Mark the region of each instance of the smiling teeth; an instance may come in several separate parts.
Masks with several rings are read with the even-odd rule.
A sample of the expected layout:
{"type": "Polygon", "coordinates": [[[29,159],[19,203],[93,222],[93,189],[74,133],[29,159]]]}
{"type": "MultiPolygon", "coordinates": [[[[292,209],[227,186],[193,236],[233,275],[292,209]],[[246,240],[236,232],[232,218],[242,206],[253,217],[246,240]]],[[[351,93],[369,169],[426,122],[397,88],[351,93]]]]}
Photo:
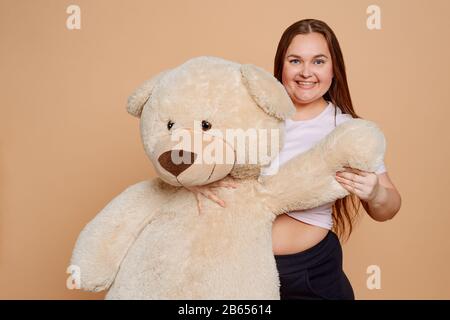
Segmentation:
{"type": "Polygon", "coordinates": [[[299,84],[308,85],[315,84],[315,82],[309,82],[295,81],[299,84]]]}

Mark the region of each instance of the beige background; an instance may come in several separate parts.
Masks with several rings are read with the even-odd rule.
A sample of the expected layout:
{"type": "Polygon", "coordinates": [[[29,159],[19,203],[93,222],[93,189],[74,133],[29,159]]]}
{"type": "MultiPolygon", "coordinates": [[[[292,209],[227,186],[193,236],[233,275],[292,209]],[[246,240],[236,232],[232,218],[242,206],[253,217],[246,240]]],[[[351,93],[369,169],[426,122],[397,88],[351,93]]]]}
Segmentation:
{"type": "Polygon", "coordinates": [[[129,185],[153,176],[153,171],[141,145],[137,120],[127,114],[124,107],[127,96],[145,79],[160,71],[180,64],[190,58],[201,55],[213,55],[244,63],[252,63],[271,71],[277,43],[284,29],[294,22],[304,18],[317,18],[326,21],[338,35],[346,61],[351,91],[357,113],[378,123],[384,131],[388,142],[386,161],[389,174],[401,193],[403,201],[400,213],[390,222],[377,223],[365,215],[344,247],[345,267],[358,299],[450,299],[450,243],[448,229],[450,222],[448,196],[450,176],[448,167],[450,123],[449,98],[450,44],[450,2],[446,0],[310,1],[292,0],[265,1],[257,0],[229,1],[195,0],[122,1],[118,0],[34,1],[0,0],[0,299],[79,299],[102,298],[103,295],[66,290],[66,270],[75,240],[83,226],[116,195],[129,185]],[[366,26],[366,8],[371,4],[380,5],[382,15],[382,30],[369,31],[366,26]],[[81,30],[66,29],[67,8],[72,2],[81,6],[81,30]],[[366,268],[377,264],[381,269],[381,290],[368,290],[366,268]]]}

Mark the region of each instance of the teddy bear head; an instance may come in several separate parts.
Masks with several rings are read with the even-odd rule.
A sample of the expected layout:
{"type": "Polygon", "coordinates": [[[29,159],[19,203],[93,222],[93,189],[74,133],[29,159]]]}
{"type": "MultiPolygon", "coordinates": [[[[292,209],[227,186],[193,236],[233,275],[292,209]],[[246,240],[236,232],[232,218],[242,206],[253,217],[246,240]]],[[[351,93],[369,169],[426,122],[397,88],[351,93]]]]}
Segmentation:
{"type": "Polygon", "coordinates": [[[257,178],[262,167],[268,165],[280,151],[283,141],[283,121],[293,113],[295,109],[285,89],[272,75],[260,68],[253,65],[237,63],[214,57],[197,57],[173,69],[165,71],[146,81],[128,98],[127,111],[132,115],[140,118],[140,127],[141,137],[146,153],[153,164],[159,177],[166,182],[175,186],[190,186],[207,184],[221,179],[228,175],[238,178],[257,178]]]}

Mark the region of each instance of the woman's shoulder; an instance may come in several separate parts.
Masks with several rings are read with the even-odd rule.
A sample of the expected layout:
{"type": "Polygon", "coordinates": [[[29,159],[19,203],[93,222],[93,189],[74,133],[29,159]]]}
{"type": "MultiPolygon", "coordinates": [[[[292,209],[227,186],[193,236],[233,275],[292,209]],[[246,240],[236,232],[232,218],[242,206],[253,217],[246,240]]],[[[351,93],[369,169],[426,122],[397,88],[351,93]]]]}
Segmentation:
{"type": "Polygon", "coordinates": [[[336,125],[338,125],[343,123],[351,119],[353,119],[352,115],[344,113],[342,111],[339,107],[331,103],[334,108],[335,113],[336,117],[336,125]]]}

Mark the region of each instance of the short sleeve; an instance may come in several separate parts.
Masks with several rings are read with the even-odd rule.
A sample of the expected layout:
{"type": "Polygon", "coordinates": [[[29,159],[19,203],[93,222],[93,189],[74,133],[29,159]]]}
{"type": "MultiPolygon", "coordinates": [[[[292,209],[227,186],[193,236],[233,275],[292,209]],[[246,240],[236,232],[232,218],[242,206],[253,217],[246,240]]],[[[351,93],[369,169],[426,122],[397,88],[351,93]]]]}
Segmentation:
{"type": "Polygon", "coordinates": [[[343,123],[352,119],[353,119],[351,115],[349,114],[337,114],[336,117],[336,126],[338,126],[343,123]]]}
{"type": "Polygon", "coordinates": [[[385,166],[384,161],[376,168],[375,172],[377,175],[380,174],[387,172],[387,170],[385,166]]]}

